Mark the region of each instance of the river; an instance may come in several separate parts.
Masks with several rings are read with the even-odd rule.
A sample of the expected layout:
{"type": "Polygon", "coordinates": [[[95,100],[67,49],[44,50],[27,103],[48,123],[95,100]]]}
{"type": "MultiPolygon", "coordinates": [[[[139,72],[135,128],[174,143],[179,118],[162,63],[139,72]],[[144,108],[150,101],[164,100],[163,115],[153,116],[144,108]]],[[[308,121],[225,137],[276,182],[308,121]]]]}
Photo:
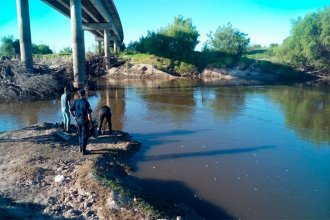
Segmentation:
{"type": "MultiPolygon", "coordinates": [[[[247,87],[210,85],[188,80],[174,80],[167,82],[143,81],[129,81],[122,82],[109,82],[103,85],[99,91],[89,94],[89,100],[95,112],[106,103],[112,107],[113,115],[113,129],[122,130],[131,134],[133,139],[143,143],[141,150],[134,156],[133,161],[136,171],[127,178],[141,185],[146,189],[180,203],[185,203],[193,208],[201,215],[209,219],[233,218],[250,219],[330,219],[330,101],[329,90],[314,87],[276,86],[251,86],[247,87]]],[[[43,121],[56,122],[61,121],[60,103],[58,99],[52,101],[0,104],[0,131],[12,130],[43,121]]]]}

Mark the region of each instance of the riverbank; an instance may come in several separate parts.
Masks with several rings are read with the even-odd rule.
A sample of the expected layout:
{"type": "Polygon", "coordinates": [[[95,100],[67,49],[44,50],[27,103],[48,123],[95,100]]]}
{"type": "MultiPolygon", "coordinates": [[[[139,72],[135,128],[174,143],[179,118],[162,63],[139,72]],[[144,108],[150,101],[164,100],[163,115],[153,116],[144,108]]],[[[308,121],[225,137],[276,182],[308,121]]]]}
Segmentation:
{"type": "Polygon", "coordinates": [[[131,183],[125,181],[125,177],[132,171],[130,164],[130,158],[139,150],[140,144],[132,140],[128,134],[117,130],[112,136],[104,135],[97,138],[91,138],[87,147],[91,152],[88,156],[83,156],[78,152],[77,139],[76,135],[72,134],[67,141],[59,137],[60,128],[57,124],[43,123],[18,130],[0,134],[0,171],[0,219],[13,218],[50,219],[55,218],[94,219],[154,219],[158,218],[167,219],[200,219],[196,213],[183,205],[179,206],[170,201],[161,199],[144,191],[131,183]]]}
{"type": "Polygon", "coordinates": [[[203,55],[195,55],[197,60],[192,62],[184,61],[180,61],[148,54],[123,54],[119,57],[122,60],[121,65],[111,68],[106,75],[107,78],[117,78],[121,79],[125,78],[140,79],[168,79],[181,78],[198,79],[207,82],[220,82],[225,85],[251,85],[284,84],[292,84],[313,82],[315,84],[323,84],[323,81],[317,80],[323,76],[293,69],[291,67],[264,60],[251,59],[246,57],[239,58],[229,57],[213,57],[215,54],[210,54],[210,58],[200,57],[203,55]]]}
{"type": "MultiPolygon", "coordinates": [[[[105,69],[103,57],[90,54],[86,58],[86,77],[88,86],[91,90],[96,89],[95,80],[101,77],[112,79],[148,79],[155,80],[162,79],[171,80],[177,78],[198,79],[208,83],[215,83],[219,85],[256,85],[289,84],[296,84],[329,85],[330,79],[329,74],[315,71],[303,71],[295,70],[289,67],[267,61],[247,58],[242,58],[237,61],[231,59],[215,57],[200,61],[195,61],[198,63],[189,63],[182,61],[178,61],[147,54],[122,54],[118,58],[112,57],[111,63],[113,67],[108,70],[105,69]],[[198,62],[204,63],[199,65],[198,62]]],[[[74,92],[73,83],[73,73],[71,59],[69,55],[63,57],[59,55],[35,57],[34,74],[27,73],[21,62],[17,60],[5,60],[0,61],[0,100],[4,102],[44,100],[49,99],[53,99],[61,94],[65,86],[74,92]]]]}
{"type": "MultiPolygon", "coordinates": [[[[34,69],[33,73],[27,72],[23,64],[19,60],[3,58],[0,62],[0,101],[4,102],[23,101],[31,101],[53,99],[63,93],[63,88],[68,87],[70,91],[74,91],[73,84],[73,73],[71,55],[44,55],[34,57],[34,69]]],[[[91,89],[95,89],[95,83],[92,78],[104,75],[105,69],[103,63],[103,58],[99,56],[91,54],[87,54],[86,57],[85,67],[87,72],[86,77],[87,86],[91,89]]]]}

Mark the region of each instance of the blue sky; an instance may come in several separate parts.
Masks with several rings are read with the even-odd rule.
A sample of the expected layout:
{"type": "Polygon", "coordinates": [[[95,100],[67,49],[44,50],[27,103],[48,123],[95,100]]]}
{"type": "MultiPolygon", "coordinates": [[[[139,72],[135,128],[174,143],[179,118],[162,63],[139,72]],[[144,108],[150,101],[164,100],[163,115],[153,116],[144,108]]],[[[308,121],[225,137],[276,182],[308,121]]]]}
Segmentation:
{"type": "MultiPolygon", "coordinates": [[[[156,30],[161,27],[165,26],[173,21],[174,16],[180,15],[191,18],[200,33],[200,42],[199,49],[206,39],[206,33],[213,31],[219,26],[225,25],[229,22],[236,28],[243,32],[248,34],[252,43],[267,45],[271,43],[280,43],[290,34],[291,24],[291,20],[295,19],[299,16],[304,16],[308,13],[330,6],[330,0],[114,0],[121,18],[124,31],[125,38],[124,42],[127,44],[131,41],[137,40],[141,36],[146,34],[148,30],[156,30]]],[[[66,46],[70,46],[71,42],[70,20],[39,0],[29,0],[31,21],[32,41],[35,43],[44,43],[57,51],[66,46]]],[[[16,1],[12,0],[6,0],[6,3],[2,3],[0,18],[0,37],[11,35],[17,38],[18,34],[16,11],[16,1]]],[[[94,38],[89,32],[85,32],[86,50],[90,50],[93,48],[94,38]]]]}

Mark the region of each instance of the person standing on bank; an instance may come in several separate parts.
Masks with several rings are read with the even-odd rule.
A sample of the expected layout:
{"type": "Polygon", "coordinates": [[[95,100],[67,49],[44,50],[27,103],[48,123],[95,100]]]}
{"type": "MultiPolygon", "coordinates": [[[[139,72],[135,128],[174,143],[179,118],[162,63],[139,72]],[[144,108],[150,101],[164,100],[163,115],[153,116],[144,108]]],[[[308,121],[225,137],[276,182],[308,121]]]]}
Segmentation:
{"type": "Polygon", "coordinates": [[[112,133],[112,123],[111,118],[112,114],[111,112],[111,108],[107,106],[103,106],[99,111],[99,121],[100,121],[98,129],[98,134],[100,135],[104,133],[105,132],[101,132],[101,130],[103,123],[103,122],[105,118],[108,123],[109,129],[109,135],[113,134],[112,133]]]}
{"type": "Polygon", "coordinates": [[[61,107],[63,119],[64,129],[65,132],[70,132],[70,114],[69,110],[71,106],[71,101],[70,96],[67,91],[67,87],[64,87],[64,92],[61,96],[61,107]]]}
{"type": "Polygon", "coordinates": [[[73,103],[70,109],[71,114],[75,119],[77,123],[79,136],[79,143],[80,151],[83,155],[87,154],[87,152],[86,148],[88,140],[89,134],[89,124],[92,123],[92,114],[91,116],[92,111],[91,107],[86,97],[85,90],[82,89],[78,91],[79,97],[79,99],[76,99],[73,103]]]}

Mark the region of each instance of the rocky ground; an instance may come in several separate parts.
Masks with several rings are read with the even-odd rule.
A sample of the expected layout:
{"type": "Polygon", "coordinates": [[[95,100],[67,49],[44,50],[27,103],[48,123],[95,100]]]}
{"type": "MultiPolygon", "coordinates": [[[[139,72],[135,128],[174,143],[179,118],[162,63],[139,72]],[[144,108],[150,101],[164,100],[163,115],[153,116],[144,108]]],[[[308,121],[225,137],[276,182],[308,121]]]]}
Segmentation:
{"type": "Polygon", "coordinates": [[[90,142],[87,147],[91,152],[88,156],[82,156],[78,151],[77,138],[74,133],[68,136],[70,140],[66,141],[58,135],[61,129],[58,125],[44,123],[19,130],[0,134],[0,219],[137,219],[200,219],[194,211],[184,206],[178,206],[167,200],[159,204],[159,197],[154,197],[158,204],[163,205],[156,207],[151,203],[144,200],[145,192],[130,183],[125,183],[125,177],[133,170],[129,165],[130,158],[139,149],[140,144],[132,141],[128,134],[115,130],[113,135],[103,135],[97,138],[90,138],[90,142]]]}

